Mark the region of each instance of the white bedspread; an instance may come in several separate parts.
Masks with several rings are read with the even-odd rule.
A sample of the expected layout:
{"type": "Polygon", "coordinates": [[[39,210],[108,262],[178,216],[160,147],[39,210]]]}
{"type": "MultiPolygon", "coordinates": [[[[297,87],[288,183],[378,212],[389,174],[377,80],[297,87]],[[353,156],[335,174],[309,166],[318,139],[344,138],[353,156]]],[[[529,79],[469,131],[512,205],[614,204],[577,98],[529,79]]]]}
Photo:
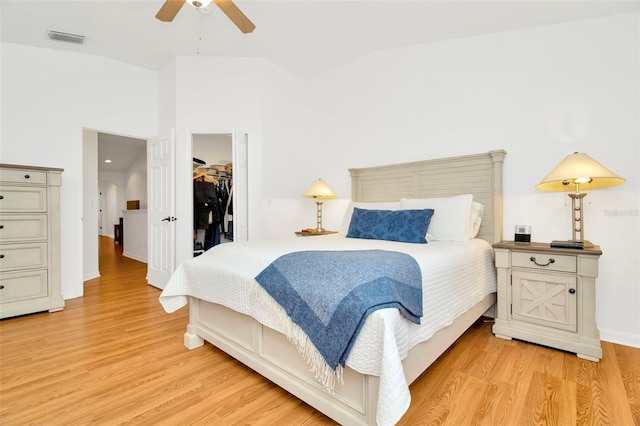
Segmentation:
{"type": "Polygon", "coordinates": [[[380,376],[377,412],[377,423],[381,425],[396,424],[409,407],[410,395],[401,362],[413,346],[428,339],[489,294],[497,290],[492,247],[485,241],[477,239],[466,242],[432,242],[428,244],[416,244],[346,238],[340,234],[328,236],[294,238],[276,241],[236,242],[216,246],[200,256],[183,262],[176,270],[160,297],[160,301],[166,312],[173,312],[186,304],[189,296],[220,304],[234,310],[251,316],[264,325],[283,333],[282,321],[251,294],[258,286],[254,277],[280,255],[293,251],[310,250],[355,250],[378,249],[403,252],[413,256],[419,262],[423,279],[423,306],[424,314],[421,325],[414,324],[402,317],[397,309],[377,310],[368,317],[345,364],[360,373],[380,376]]]}

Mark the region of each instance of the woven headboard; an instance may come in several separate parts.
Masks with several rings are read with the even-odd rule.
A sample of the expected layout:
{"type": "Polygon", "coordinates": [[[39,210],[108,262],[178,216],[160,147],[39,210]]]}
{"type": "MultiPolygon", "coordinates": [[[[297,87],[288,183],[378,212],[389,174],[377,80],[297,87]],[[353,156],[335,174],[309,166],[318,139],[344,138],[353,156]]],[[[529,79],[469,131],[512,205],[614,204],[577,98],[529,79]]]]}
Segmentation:
{"type": "Polygon", "coordinates": [[[352,185],[352,201],[369,202],[396,201],[402,198],[423,198],[451,196],[471,193],[475,201],[482,203],[485,207],[482,223],[478,236],[492,244],[502,240],[502,194],[503,164],[506,153],[503,149],[486,153],[371,167],[349,169],[352,185]]]}

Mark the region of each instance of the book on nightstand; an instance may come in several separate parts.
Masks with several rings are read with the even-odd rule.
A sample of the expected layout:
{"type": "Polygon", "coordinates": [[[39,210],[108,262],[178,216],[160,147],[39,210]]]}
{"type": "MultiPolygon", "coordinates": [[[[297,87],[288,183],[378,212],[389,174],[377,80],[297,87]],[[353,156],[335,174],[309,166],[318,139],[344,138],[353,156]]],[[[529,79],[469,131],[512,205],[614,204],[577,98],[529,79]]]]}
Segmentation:
{"type": "Polygon", "coordinates": [[[584,243],[579,241],[567,241],[555,240],[550,243],[550,247],[561,248],[582,249],[584,249],[584,243]]]}

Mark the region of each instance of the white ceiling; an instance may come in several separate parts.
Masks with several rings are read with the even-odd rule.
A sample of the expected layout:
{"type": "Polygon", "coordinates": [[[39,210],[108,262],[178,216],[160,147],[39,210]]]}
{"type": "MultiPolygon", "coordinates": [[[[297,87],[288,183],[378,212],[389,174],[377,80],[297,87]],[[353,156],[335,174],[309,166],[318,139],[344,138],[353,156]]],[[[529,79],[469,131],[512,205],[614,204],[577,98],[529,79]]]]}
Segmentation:
{"type": "Polygon", "coordinates": [[[541,25],[589,18],[638,10],[638,0],[597,1],[575,0],[564,1],[544,0],[457,1],[453,0],[315,0],[234,0],[257,27],[252,34],[242,34],[215,5],[209,4],[207,14],[185,4],[172,23],[159,22],[155,17],[164,0],[82,0],[68,1],[46,0],[1,0],[1,41],[95,54],[156,70],[176,56],[250,56],[263,57],[297,74],[309,76],[375,50],[477,35],[541,25]],[[87,36],[84,45],[76,45],[47,39],[48,29],[87,36]]]}
{"type": "MultiPolygon", "coordinates": [[[[159,22],[155,17],[164,0],[81,0],[69,1],[47,0],[0,0],[0,41],[98,55],[157,71],[175,56],[230,56],[263,57],[296,74],[309,77],[376,50],[485,34],[635,11],[639,9],[639,0],[594,1],[578,0],[501,0],[497,1],[415,0],[278,0],[234,0],[257,27],[252,34],[242,34],[213,3],[202,12],[185,4],[172,23],[159,22]],[[80,45],[48,40],[47,33],[52,30],[87,36],[85,43],[80,45]]],[[[99,170],[123,172],[144,146],[144,142],[113,135],[99,134],[99,170]],[[103,162],[109,156],[114,162],[108,165],[103,162]]]]}

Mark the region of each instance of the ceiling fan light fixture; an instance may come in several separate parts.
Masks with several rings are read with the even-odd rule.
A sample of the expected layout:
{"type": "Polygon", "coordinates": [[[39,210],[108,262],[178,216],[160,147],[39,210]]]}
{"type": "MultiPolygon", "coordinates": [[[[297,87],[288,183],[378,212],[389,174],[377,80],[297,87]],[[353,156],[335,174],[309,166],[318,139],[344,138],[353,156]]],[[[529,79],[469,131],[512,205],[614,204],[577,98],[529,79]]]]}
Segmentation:
{"type": "MultiPolygon", "coordinates": [[[[163,22],[172,22],[184,4],[189,3],[198,10],[208,12],[207,7],[212,0],[166,0],[156,15],[157,19],[163,22]]],[[[213,1],[221,10],[238,28],[241,32],[246,34],[254,31],[255,25],[249,19],[235,4],[232,0],[213,0],[213,1]]]]}
{"type": "Polygon", "coordinates": [[[85,36],[73,34],[50,30],[48,34],[49,39],[54,40],[73,43],[78,44],[83,44],[85,40],[85,36]]]}
{"type": "Polygon", "coordinates": [[[212,0],[186,0],[186,2],[197,9],[205,8],[206,7],[210,4],[212,0]]]}

